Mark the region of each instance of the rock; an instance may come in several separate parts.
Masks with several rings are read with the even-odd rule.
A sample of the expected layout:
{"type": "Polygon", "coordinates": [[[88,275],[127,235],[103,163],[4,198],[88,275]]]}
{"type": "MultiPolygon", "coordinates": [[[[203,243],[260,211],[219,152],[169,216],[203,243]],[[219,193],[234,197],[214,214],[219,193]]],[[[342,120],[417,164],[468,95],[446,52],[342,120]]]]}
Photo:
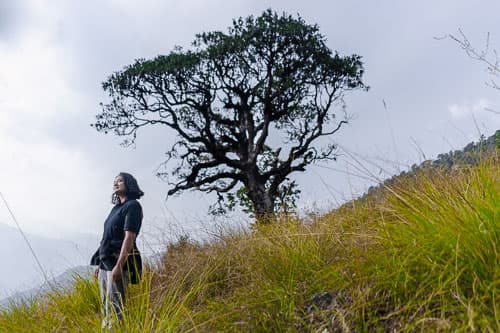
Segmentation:
{"type": "Polygon", "coordinates": [[[311,313],[316,310],[324,310],[328,308],[334,301],[334,297],[333,293],[329,292],[322,292],[316,294],[312,296],[310,300],[306,302],[306,313],[311,313]]]}

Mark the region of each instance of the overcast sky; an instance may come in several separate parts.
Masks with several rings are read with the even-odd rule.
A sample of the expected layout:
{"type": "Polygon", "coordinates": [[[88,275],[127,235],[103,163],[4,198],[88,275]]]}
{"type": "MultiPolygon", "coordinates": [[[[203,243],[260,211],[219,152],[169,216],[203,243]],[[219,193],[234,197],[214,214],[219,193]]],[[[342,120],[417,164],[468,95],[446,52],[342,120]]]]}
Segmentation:
{"type": "MultiPolygon", "coordinates": [[[[339,162],[310,167],[306,172],[295,177],[303,189],[300,207],[324,209],[364,192],[376,177],[384,178],[426,158],[434,158],[439,153],[461,148],[481,134],[490,135],[500,127],[500,115],[487,109],[500,110],[500,92],[484,85],[489,78],[483,65],[468,58],[453,41],[435,39],[462,29],[477,48],[483,48],[488,31],[491,45],[500,48],[500,1],[325,1],[258,1],[144,0],[140,1],[106,0],[71,1],[63,0],[0,0],[0,188],[24,230],[35,234],[65,237],[75,233],[93,233],[98,238],[108,211],[112,181],[119,171],[128,171],[135,175],[146,194],[142,200],[147,224],[162,227],[172,222],[194,229],[202,222],[210,221],[205,212],[213,197],[192,193],[165,201],[167,185],[156,178],[155,173],[172,141],[162,128],[140,132],[135,149],[120,147],[121,138],[98,133],[89,126],[99,111],[99,102],[107,101],[100,85],[109,75],[138,58],[149,58],[170,52],[176,44],[188,48],[195,33],[213,30],[225,30],[235,17],[259,14],[267,8],[300,15],[309,23],[317,23],[332,49],[344,55],[355,53],[362,56],[366,72],[364,80],[371,88],[369,92],[355,92],[345,99],[353,121],[332,139],[342,148],[339,162]],[[359,164],[369,168],[372,175],[359,164]]],[[[0,223],[14,225],[4,206],[0,202],[0,223]]]]}

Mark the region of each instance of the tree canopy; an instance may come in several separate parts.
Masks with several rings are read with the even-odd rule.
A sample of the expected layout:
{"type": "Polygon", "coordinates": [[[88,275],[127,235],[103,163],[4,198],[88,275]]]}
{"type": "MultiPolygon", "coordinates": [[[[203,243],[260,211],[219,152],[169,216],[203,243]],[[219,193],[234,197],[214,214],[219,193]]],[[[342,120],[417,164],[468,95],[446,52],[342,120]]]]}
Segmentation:
{"type": "Polygon", "coordinates": [[[343,96],[348,91],[367,88],[362,81],[363,69],[360,55],[342,56],[331,51],[317,25],[309,25],[299,16],[295,17],[266,10],[261,16],[235,19],[227,32],[215,31],[198,34],[189,50],[178,47],[168,54],[148,60],[141,59],[110,76],[103,84],[103,89],[109,94],[110,100],[104,104],[94,125],[97,130],[126,137],[126,142],[133,142],[140,128],[152,125],[162,125],[174,131],[178,137],[167,153],[166,168],[157,175],[170,183],[169,196],[190,189],[217,193],[220,201],[225,197],[234,198],[236,191],[246,197],[257,217],[273,214],[278,200],[297,193],[295,184],[289,177],[291,173],[304,170],[312,162],[335,158],[335,146],[331,143],[317,144],[320,138],[334,134],[347,122],[347,118],[336,119],[336,112],[344,112],[343,96]]]}

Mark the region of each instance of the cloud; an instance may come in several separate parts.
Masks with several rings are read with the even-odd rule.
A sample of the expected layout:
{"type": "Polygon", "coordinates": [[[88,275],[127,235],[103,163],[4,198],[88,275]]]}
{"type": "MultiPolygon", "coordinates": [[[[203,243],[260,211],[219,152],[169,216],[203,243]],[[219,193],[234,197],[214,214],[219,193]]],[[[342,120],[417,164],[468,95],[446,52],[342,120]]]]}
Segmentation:
{"type": "Polygon", "coordinates": [[[480,113],[484,112],[484,110],[490,107],[490,102],[486,99],[482,98],[477,101],[471,105],[472,104],[453,104],[448,106],[448,111],[452,117],[452,118],[457,119],[462,119],[468,117],[472,115],[475,116],[480,113]]]}
{"type": "Polygon", "coordinates": [[[24,15],[31,20],[24,25],[24,32],[14,42],[7,44],[0,44],[0,113],[6,113],[15,118],[23,117],[27,114],[40,119],[63,113],[74,112],[77,110],[71,105],[78,105],[79,99],[79,94],[70,88],[69,81],[77,78],[66,77],[67,69],[71,67],[71,60],[67,58],[63,46],[57,42],[58,31],[57,16],[45,8],[41,2],[33,1],[30,12],[24,15]]]}
{"type": "MultiPolygon", "coordinates": [[[[79,230],[100,230],[107,208],[109,184],[117,171],[126,170],[136,174],[148,195],[142,200],[148,216],[161,216],[158,206],[163,204],[166,187],[154,177],[154,170],[163,159],[163,153],[170,141],[159,137],[150,129],[141,133],[137,150],[124,150],[118,146],[119,138],[97,134],[87,126],[98,111],[98,102],[106,100],[99,84],[108,75],[139,57],[151,57],[169,52],[176,43],[188,47],[196,32],[225,29],[234,17],[257,14],[269,6],[263,1],[207,2],[192,0],[182,2],[148,0],[144,2],[115,0],[103,1],[70,2],[62,0],[0,0],[0,4],[9,4],[12,19],[8,25],[10,33],[16,30],[16,38],[3,45],[0,31],[0,153],[5,160],[0,166],[0,190],[5,190],[15,209],[32,228],[58,229],[65,224],[79,230]],[[73,211],[84,212],[76,217],[73,211]]],[[[451,47],[453,59],[444,57],[432,36],[441,31],[448,32],[455,28],[455,20],[449,17],[449,6],[442,4],[433,13],[431,24],[421,26],[422,17],[428,14],[427,6],[419,5],[415,9],[406,6],[362,7],[362,11],[374,14],[347,35],[341,27],[359,18],[359,8],[347,2],[338,11],[331,11],[330,5],[308,4],[294,0],[273,2],[273,9],[294,13],[299,12],[311,23],[317,22],[333,47],[343,53],[360,53],[366,61],[368,83],[374,87],[369,94],[351,99],[352,110],[371,109],[375,99],[391,98],[395,117],[405,118],[404,123],[394,121],[395,128],[405,135],[418,136],[422,123],[431,118],[438,123],[449,119],[443,111],[436,120],[436,96],[455,101],[457,94],[466,101],[473,101],[478,92],[463,83],[470,82],[470,71],[456,71],[458,58],[463,60],[463,55],[451,47]],[[427,87],[421,92],[428,105],[415,104],[407,108],[421,87],[427,87]],[[448,86],[449,80],[467,90],[463,93],[456,93],[456,87],[448,86]],[[419,70],[421,64],[435,63],[436,69],[419,70]],[[451,67],[443,73],[437,70],[445,61],[451,67]],[[465,76],[447,79],[451,72],[465,76]],[[410,76],[414,78],[409,87],[405,86],[410,76]],[[429,73],[436,74],[428,85],[429,73]],[[395,113],[400,109],[409,109],[406,113],[395,113]],[[436,52],[426,52],[431,46],[436,52]],[[450,89],[439,90],[443,85],[450,89]]],[[[384,133],[380,130],[385,124],[387,113],[364,112],[353,124],[359,131],[346,130],[344,140],[367,143],[366,137],[375,138],[378,145],[383,145],[384,133]]],[[[473,103],[449,105],[449,115],[470,127],[470,113],[480,113],[484,106],[498,104],[495,97],[473,103]]],[[[168,204],[176,213],[182,210],[191,213],[192,203],[185,194],[177,201],[170,200],[168,204]]],[[[488,22],[477,12],[478,22],[488,22]]],[[[319,185],[306,179],[315,190],[319,185]]],[[[433,149],[435,140],[428,139],[433,149]]],[[[486,111],[491,118],[498,115],[486,111]]],[[[499,123],[485,120],[488,125],[499,123]]],[[[475,24],[480,31],[485,26],[475,24]]]]}
{"type": "Polygon", "coordinates": [[[19,1],[11,0],[2,0],[0,3],[0,41],[4,40],[11,40],[13,36],[14,36],[19,24],[20,12],[21,10],[19,1]]]}
{"type": "MultiPolygon", "coordinates": [[[[29,230],[41,233],[63,232],[70,229],[85,231],[86,220],[95,220],[98,225],[103,213],[93,209],[81,214],[82,201],[93,206],[104,198],[95,199],[95,188],[103,187],[102,193],[109,191],[109,182],[99,178],[99,168],[91,158],[76,147],[67,143],[65,138],[50,130],[54,123],[61,119],[68,119],[79,114],[86,105],[83,95],[69,83],[78,77],[68,77],[66,73],[71,64],[57,38],[57,25],[53,21],[55,14],[44,8],[43,2],[31,1],[35,5],[30,8],[34,20],[27,23],[22,34],[9,43],[0,43],[0,152],[3,160],[0,166],[0,190],[8,199],[21,224],[29,230]]],[[[0,222],[8,223],[10,218],[0,203],[0,222]]],[[[70,136],[79,136],[77,132],[73,131],[70,136]]]]}
{"type": "MultiPolygon", "coordinates": [[[[82,206],[99,207],[104,198],[96,198],[95,191],[101,187],[110,187],[95,175],[93,170],[97,168],[85,155],[41,136],[36,138],[41,142],[24,142],[0,135],[0,150],[2,154],[2,162],[0,166],[0,190],[6,197],[20,224],[29,230],[45,234],[55,232],[57,235],[73,228],[84,232],[85,220],[93,218],[96,222],[103,218],[92,209],[82,212],[82,206]]],[[[13,224],[6,211],[0,203],[0,222],[13,224]]],[[[103,188],[100,193],[108,193],[103,188]]]]}

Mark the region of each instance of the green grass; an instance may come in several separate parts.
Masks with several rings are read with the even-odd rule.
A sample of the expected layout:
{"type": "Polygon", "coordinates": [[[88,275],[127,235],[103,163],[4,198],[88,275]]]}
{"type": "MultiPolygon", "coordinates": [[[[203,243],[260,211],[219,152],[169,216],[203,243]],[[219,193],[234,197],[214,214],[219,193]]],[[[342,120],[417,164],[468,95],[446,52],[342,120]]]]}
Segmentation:
{"type": "MultiPolygon", "coordinates": [[[[297,219],[282,217],[274,223],[257,227],[250,231],[240,230],[226,231],[210,243],[200,244],[184,240],[168,247],[162,270],[146,270],[141,285],[131,287],[124,321],[116,328],[116,332],[311,332],[334,331],[357,332],[471,332],[499,332],[500,328],[500,173],[497,154],[483,159],[478,166],[456,168],[450,172],[436,169],[429,169],[397,180],[379,196],[362,201],[354,201],[320,218],[308,226],[297,219]],[[324,307],[308,307],[310,297],[321,292],[330,292],[334,297],[332,304],[324,307]]],[[[77,279],[72,291],[51,294],[45,298],[13,306],[0,314],[0,332],[99,332],[100,327],[98,290],[95,282],[77,279]]]]}

